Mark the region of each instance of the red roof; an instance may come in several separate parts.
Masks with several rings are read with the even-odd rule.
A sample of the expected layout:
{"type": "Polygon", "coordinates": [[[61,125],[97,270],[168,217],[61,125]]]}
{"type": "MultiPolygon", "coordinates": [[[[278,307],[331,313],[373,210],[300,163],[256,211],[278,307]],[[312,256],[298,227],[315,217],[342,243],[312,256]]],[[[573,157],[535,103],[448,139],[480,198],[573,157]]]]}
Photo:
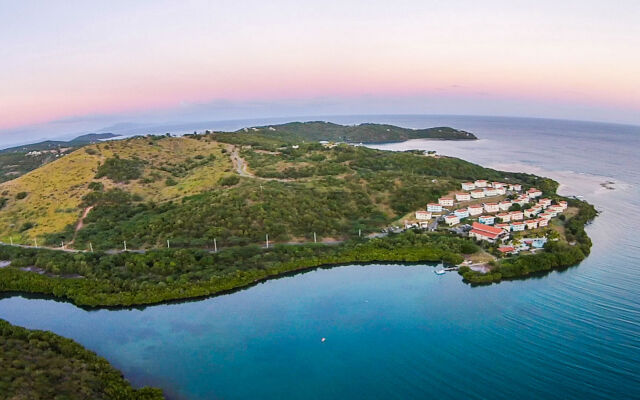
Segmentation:
{"type": "Polygon", "coordinates": [[[472,232],[481,234],[481,235],[489,237],[494,238],[503,233],[503,229],[483,224],[476,222],[472,223],[472,232]]]}
{"type": "Polygon", "coordinates": [[[515,248],[512,246],[506,246],[502,247],[499,247],[498,250],[503,253],[506,253],[515,251],[515,248]]]}

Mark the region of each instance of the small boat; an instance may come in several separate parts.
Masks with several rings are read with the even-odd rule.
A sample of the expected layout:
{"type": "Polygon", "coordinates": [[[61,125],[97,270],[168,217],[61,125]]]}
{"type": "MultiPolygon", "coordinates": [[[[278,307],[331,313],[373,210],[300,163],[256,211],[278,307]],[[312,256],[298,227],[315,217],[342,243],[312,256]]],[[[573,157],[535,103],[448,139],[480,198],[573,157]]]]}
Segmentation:
{"type": "Polygon", "coordinates": [[[433,272],[437,275],[441,275],[445,274],[445,270],[443,269],[438,269],[440,270],[436,270],[433,272]]]}

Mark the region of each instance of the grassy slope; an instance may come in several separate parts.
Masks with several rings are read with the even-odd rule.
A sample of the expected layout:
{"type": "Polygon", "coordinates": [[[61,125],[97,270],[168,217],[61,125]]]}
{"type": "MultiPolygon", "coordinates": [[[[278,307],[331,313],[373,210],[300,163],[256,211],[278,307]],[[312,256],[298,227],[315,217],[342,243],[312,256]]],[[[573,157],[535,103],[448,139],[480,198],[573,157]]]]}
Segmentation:
{"type": "Polygon", "coordinates": [[[48,332],[26,329],[12,325],[0,319],[0,386],[0,397],[4,399],[21,400],[43,400],[56,399],[79,400],[83,399],[108,400],[155,400],[164,398],[160,390],[147,388],[136,390],[104,359],[73,341],[48,332]]]}
{"type": "Polygon", "coordinates": [[[101,181],[107,189],[115,187],[121,188],[133,194],[140,195],[142,199],[160,202],[198,193],[211,187],[232,167],[228,157],[222,157],[220,144],[210,142],[203,142],[187,138],[167,138],[153,141],[143,138],[135,138],[91,145],[76,151],[14,180],[0,184],[0,193],[9,200],[0,214],[0,240],[7,241],[11,235],[16,242],[27,242],[36,237],[63,230],[67,225],[75,223],[81,213],[82,197],[91,191],[87,185],[93,181],[101,181]],[[140,180],[123,183],[115,183],[106,178],[94,180],[98,165],[115,154],[123,158],[137,157],[145,162],[144,177],[154,181],[144,183],[140,180]],[[158,169],[178,165],[195,156],[212,154],[217,158],[209,164],[189,170],[175,186],[166,186],[165,179],[172,177],[171,173],[158,169]],[[21,233],[21,229],[29,221],[36,226],[21,233]],[[16,195],[21,192],[29,193],[25,199],[17,199],[16,195]]]}

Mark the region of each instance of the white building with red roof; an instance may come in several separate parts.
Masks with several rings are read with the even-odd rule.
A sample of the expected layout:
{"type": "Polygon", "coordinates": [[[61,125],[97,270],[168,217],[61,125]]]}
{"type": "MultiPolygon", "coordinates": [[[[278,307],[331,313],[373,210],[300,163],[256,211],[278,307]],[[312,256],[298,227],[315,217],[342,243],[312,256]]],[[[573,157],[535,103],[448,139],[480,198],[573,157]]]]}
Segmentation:
{"type": "Polygon", "coordinates": [[[562,206],[565,211],[568,207],[568,205],[567,201],[560,201],[559,200],[558,205],[562,206]]]}
{"type": "Polygon", "coordinates": [[[526,226],[525,222],[521,221],[511,222],[511,230],[515,232],[520,231],[524,231],[526,226]]]}
{"type": "Polygon", "coordinates": [[[466,218],[470,216],[468,208],[461,208],[463,209],[458,209],[454,211],[454,214],[460,218],[466,218]]]}
{"type": "Polygon", "coordinates": [[[461,184],[462,190],[468,190],[466,191],[474,190],[476,187],[474,183],[470,182],[465,182],[461,184]]]}
{"type": "Polygon", "coordinates": [[[538,221],[538,226],[540,227],[544,227],[548,226],[549,220],[548,220],[544,218],[539,218],[538,221]]]}
{"type": "Polygon", "coordinates": [[[472,228],[469,233],[469,237],[474,238],[478,240],[484,240],[493,243],[498,240],[506,234],[505,229],[495,227],[475,222],[472,224],[472,228]]]}
{"type": "Polygon", "coordinates": [[[484,210],[482,205],[477,204],[475,205],[470,205],[468,208],[468,209],[470,216],[475,216],[480,215],[482,214],[484,210]]]}
{"type": "Polygon", "coordinates": [[[499,188],[495,188],[496,195],[505,195],[506,193],[506,189],[505,187],[501,187],[499,188]]]}
{"type": "Polygon", "coordinates": [[[496,227],[504,229],[507,232],[509,232],[511,228],[509,223],[499,223],[494,225],[496,227]]]}
{"type": "Polygon", "coordinates": [[[486,197],[490,197],[495,196],[498,194],[496,189],[492,188],[487,188],[483,190],[486,197]]]}
{"type": "Polygon", "coordinates": [[[527,192],[527,194],[529,197],[530,198],[534,198],[538,197],[542,195],[542,192],[538,189],[534,188],[530,188],[527,192]]]}
{"type": "Polygon", "coordinates": [[[524,219],[524,215],[522,211],[513,211],[511,212],[510,213],[512,222],[513,221],[523,220],[524,219]]]}
{"type": "Polygon", "coordinates": [[[488,225],[493,225],[495,222],[495,217],[493,216],[485,215],[478,217],[478,221],[483,224],[488,225]]]}
{"type": "Polygon", "coordinates": [[[427,205],[427,211],[431,212],[435,212],[439,213],[442,212],[442,205],[438,203],[430,203],[428,204],[427,205]]]}
{"type": "Polygon", "coordinates": [[[458,216],[454,215],[449,215],[445,216],[445,223],[450,226],[456,225],[456,224],[460,223],[460,219],[458,216]]]}
{"type": "Polygon", "coordinates": [[[483,188],[488,186],[488,182],[485,180],[476,180],[474,183],[475,187],[478,188],[483,188]]]}
{"type": "Polygon", "coordinates": [[[466,192],[461,192],[463,193],[455,193],[456,201],[462,202],[463,201],[469,201],[471,200],[471,196],[470,194],[466,192]]]}
{"type": "Polygon", "coordinates": [[[534,219],[530,220],[526,220],[525,222],[527,230],[528,229],[534,229],[538,228],[538,219],[534,219]]]}
{"type": "Polygon", "coordinates": [[[495,213],[499,211],[499,207],[498,203],[494,203],[490,202],[491,203],[484,203],[484,210],[488,213],[495,213]]]}
{"type": "Polygon", "coordinates": [[[508,211],[512,205],[512,202],[508,201],[502,201],[498,203],[501,211],[508,211]]]}
{"type": "Polygon", "coordinates": [[[503,222],[510,222],[511,220],[511,215],[508,213],[499,213],[498,215],[497,213],[497,218],[501,220],[503,222]]]}
{"type": "Polygon", "coordinates": [[[470,192],[471,198],[476,199],[484,198],[485,196],[485,192],[482,190],[481,190],[475,189],[477,190],[473,190],[470,192]]]}
{"type": "Polygon", "coordinates": [[[505,183],[499,182],[492,182],[491,186],[494,188],[500,188],[505,187],[505,183]]]}
{"type": "Polygon", "coordinates": [[[450,197],[440,197],[438,201],[439,204],[446,207],[449,207],[454,205],[454,199],[450,197]]]}
{"type": "Polygon", "coordinates": [[[430,220],[432,217],[432,213],[427,211],[421,210],[415,212],[415,218],[418,220],[430,220]]]}
{"type": "Polygon", "coordinates": [[[545,198],[538,200],[538,204],[545,208],[551,205],[552,202],[551,199],[545,198]]]}

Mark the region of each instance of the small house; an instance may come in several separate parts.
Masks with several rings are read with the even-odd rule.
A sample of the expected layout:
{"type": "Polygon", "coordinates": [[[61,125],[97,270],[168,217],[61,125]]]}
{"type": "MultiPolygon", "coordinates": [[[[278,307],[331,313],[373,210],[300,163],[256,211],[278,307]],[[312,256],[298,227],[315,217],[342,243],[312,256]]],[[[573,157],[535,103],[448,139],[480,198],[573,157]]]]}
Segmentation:
{"type": "Polygon", "coordinates": [[[485,196],[485,192],[482,190],[474,190],[470,192],[471,198],[476,199],[484,198],[485,196]]]}
{"type": "Polygon", "coordinates": [[[538,226],[540,227],[544,227],[548,226],[548,220],[544,218],[538,218],[538,226]]]}
{"type": "Polygon", "coordinates": [[[462,190],[465,190],[470,191],[475,189],[476,187],[474,183],[470,182],[465,182],[461,184],[462,190]]]}
{"type": "Polygon", "coordinates": [[[505,235],[507,233],[502,229],[479,223],[475,222],[472,224],[472,228],[469,233],[469,237],[474,238],[478,240],[484,240],[493,243],[495,242],[505,235]]]}
{"type": "Polygon", "coordinates": [[[499,208],[498,203],[484,203],[484,210],[488,213],[494,213],[499,211],[499,208]]]}
{"type": "Polygon", "coordinates": [[[431,212],[435,212],[439,213],[442,212],[442,205],[438,203],[429,203],[427,206],[427,211],[431,212]]]}
{"type": "Polygon", "coordinates": [[[462,208],[464,209],[459,209],[454,211],[454,214],[458,217],[462,219],[462,218],[466,218],[470,216],[468,208],[462,208]]]}
{"type": "Polygon", "coordinates": [[[501,220],[503,222],[510,222],[511,220],[511,215],[508,213],[499,213],[498,215],[497,213],[497,218],[501,220]]]}
{"type": "Polygon", "coordinates": [[[484,191],[485,197],[490,197],[495,196],[498,194],[496,189],[492,188],[485,188],[484,191]]]}
{"type": "Polygon", "coordinates": [[[488,182],[485,180],[476,180],[474,183],[475,187],[478,188],[484,188],[488,186],[488,182]]]}
{"type": "Polygon", "coordinates": [[[524,215],[522,211],[512,211],[511,213],[510,211],[511,220],[514,221],[524,220],[524,215]]]}
{"type": "Polygon", "coordinates": [[[455,193],[456,201],[462,202],[465,201],[469,201],[471,200],[471,196],[469,193],[463,192],[461,193],[455,193]]]}
{"type": "Polygon", "coordinates": [[[470,205],[468,208],[468,209],[470,216],[477,216],[482,214],[484,209],[482,205],[470,205]]]}
{"type": "Polygon", "coordinates": [[[418,220],[429,220],[433,217],[432,216],[431,212],[421,210],[415,212],[415,218],[418,220]]]}
{"type": "Polygon", "coordinates": [[[530,220],[526,220],[525,222],[527,230],[528,229],[534,229],[538,228],[538,220],[536,219],[532,219],[530,220]]]}
{"type": "Polygon", "coordinates": [[[458,216],[454,215],[449,215],[445,216],[445,223],[450,226],[456,225],[456,224],[460,223],[460,219],[458,216]]]}
{"type": "Polygon", "coordinates": [[[526,226],[525,222],[520,221],[516,221],[511,223],[511,229],[513,232],[524,231],[526,226]]]}
{"type": "Polygon", "coordinates": [[[439,204],[445,207],[450,207],[454,205],[454,201],[453,198],[447,197],[440,197],[438,201],[439,204]]]}
{"type": "Polygon", "coordinates": [[[502,201],[498,203],[498,204],[501,211],[508,211],[512,205],[512,202],[508,201],[502,201]]]}
{"type": "Polygon", "coordinates": [[[495,227],[503,229],[507,232],[510,232],[510,224],[508,223],[499,223],[494,225],[495,227]]]}
{"type": "Polygon", "coordinates": [[[481,224],[489,225],[493,225],[495,221],[495,217],[494,216],[482,215],[484,216],[480,216],[478,220],[481,224]]]}

